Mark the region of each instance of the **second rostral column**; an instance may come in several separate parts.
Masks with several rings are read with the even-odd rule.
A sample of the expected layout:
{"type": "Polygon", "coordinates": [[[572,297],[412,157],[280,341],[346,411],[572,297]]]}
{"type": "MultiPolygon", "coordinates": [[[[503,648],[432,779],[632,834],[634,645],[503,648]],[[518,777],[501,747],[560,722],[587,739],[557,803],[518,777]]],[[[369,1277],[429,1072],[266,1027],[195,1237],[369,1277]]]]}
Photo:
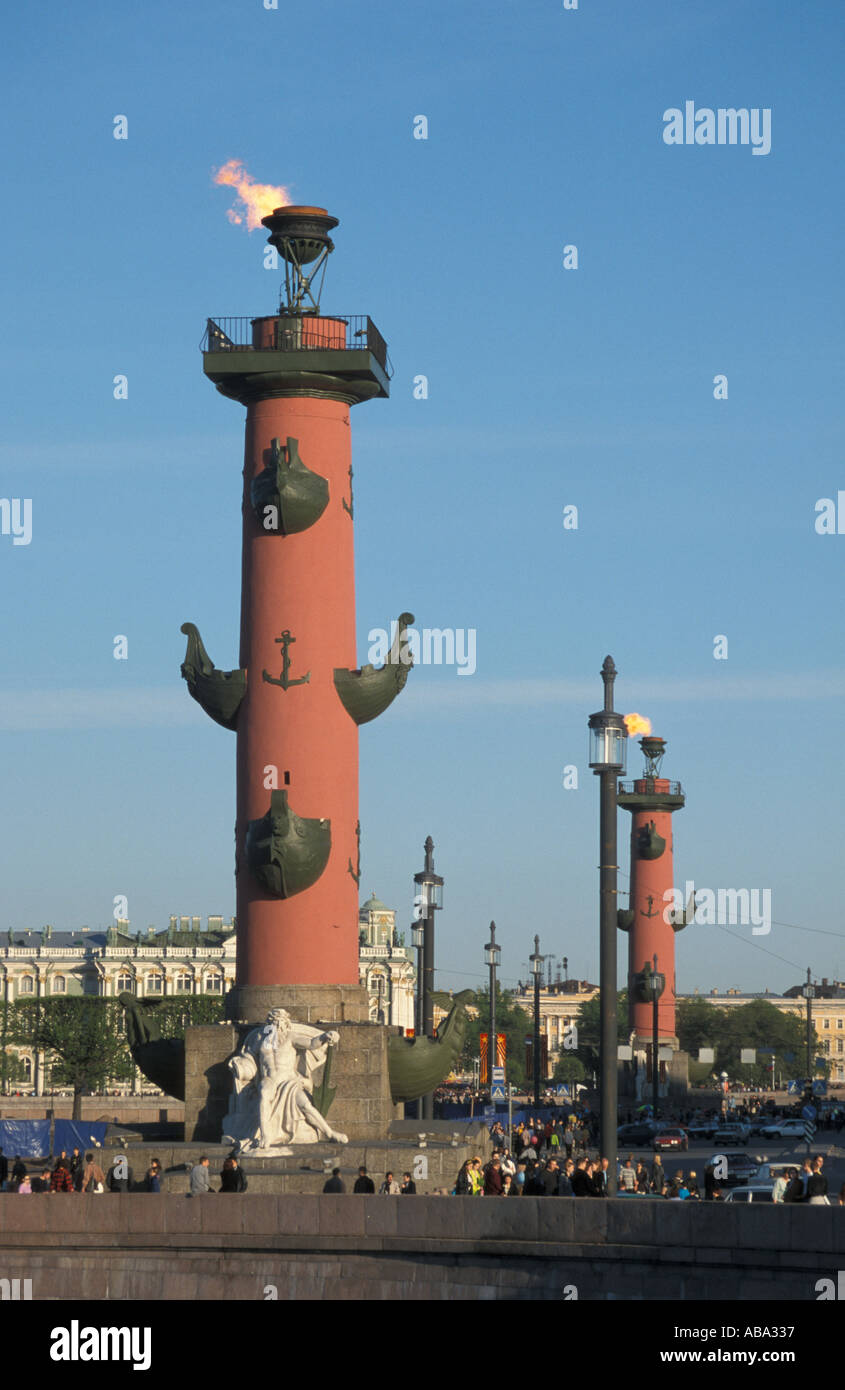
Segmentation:
{"type": "Polygon", "coordinates": [[[203,370],[222,394],[246,406],[240,667],[227,673],[214,668],[195,626],[183,625],[189,645],[183,671],[192,693],[212,717],[237,733],[237,818],[236,829],[237,981],[226,1002],[227,1017],[238,1024],[262,1022],[269,1008],[283,1006],[303,1022],[362,1022],[368,1019],[366,992],[359,984],[358,893],[360,873],[358,801],[358,726],[382,712],[403,686],[409,670],[403,630],[414,618],[402,613],[390,657],[384,668],[356,667],[350,405],[389,394],[386,343],[368,317],[322,315],[315,282],[334,246],[328,234],[338,222],[320,207],[286,206],[261,219],[285,266],[285,295],[278,313],[252,319],[210,318],[204,347],[203,370]]]}

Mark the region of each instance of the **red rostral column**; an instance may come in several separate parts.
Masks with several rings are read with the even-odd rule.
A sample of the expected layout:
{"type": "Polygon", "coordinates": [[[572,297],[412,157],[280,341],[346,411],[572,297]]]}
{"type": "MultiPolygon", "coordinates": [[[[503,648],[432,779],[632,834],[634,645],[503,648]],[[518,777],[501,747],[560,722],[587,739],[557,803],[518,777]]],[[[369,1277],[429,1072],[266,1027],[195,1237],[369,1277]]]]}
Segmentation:
{"type": "Polygon", "coordinates": [[[653,1004],[641,985],[645,967],[652,971],[657,956],[657,972],[665,977],[666,985],[658,1005],[658,1038],[668,1045],[679,1046],[675,1030],[675,932],[684,925],[684,913],[674,913],[672,814],[686,804],[681,786],[659,776],[666,741],[654,736],[646,736],[639,741],[646,760],[644,775],[632,783],[620,783],[618,805],[632,812],[629,910],[619,912],[619,926],[629,932],[629,1016],[631,1029],[636,1035],[633,1046],[643,1048],[652,1042],[653,1004]]]}
{"type": "Polygon", "coordinates": [[[378,715],[401,689],[409,669],[398,660],[400,639],[411,614],[400,619],[391,657],[383,668],[356,670],[350,405],[389,393],[386,346],[369,317],[323,316],[312,284],[334,246],[328,234],[338,221],[321,208],[287,206],[262,219],[285,266],[286,300],[277,314],[251,319],[209,319],[203,370],[223,394],[246,405],[240,668],[231,672],[215,671],[192,624],[182,627],[190,639],[183,673],[193,694],[212,717],[237,732],[237,977],[226,1011],[234,1018],[260,1018],[281,986],[359,986],[358,949],[359,822],[358,817],[358,725],[378,715]]]}

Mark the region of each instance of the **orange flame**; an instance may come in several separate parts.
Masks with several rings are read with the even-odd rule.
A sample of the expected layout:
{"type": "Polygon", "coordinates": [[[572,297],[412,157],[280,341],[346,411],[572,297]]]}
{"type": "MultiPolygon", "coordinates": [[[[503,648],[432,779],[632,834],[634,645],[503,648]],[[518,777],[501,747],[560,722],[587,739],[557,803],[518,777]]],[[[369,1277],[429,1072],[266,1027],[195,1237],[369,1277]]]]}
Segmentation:
{"type": "Polygon", "coordinates": [[[651,720],[637,713],[632,713],[624,715],[623,719],[629,736],[633,736],[638,734],[645,735],[651,734],[652,730],[651,720]]]}
{"type": "Polygon", "coordinates": [[[290,204],[291,200],[288,190],[284,187],[258,183],[238,159],[231,159],[214,172],[214,184],[234,187],[237,192],[235,206],[226,212],[231,224],[242,225],[245,219],[250,232],[260,226],[262,217],[270,214],[278,207],[290,204]]]}

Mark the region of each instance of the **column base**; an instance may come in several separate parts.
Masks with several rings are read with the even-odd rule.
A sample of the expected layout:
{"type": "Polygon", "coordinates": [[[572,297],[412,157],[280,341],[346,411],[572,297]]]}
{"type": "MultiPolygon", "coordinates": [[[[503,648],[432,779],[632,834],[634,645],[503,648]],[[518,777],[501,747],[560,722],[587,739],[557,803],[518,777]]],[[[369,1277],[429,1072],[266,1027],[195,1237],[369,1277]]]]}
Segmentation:
{"type": "Polygon", "coordinates": [[[268,1012],[274,1008],[285,1008],[296,1021],[309,1024],[336,1023],[369,1023],[369,1002],[366,988],[359,984],[350,985],[287,985],[235,986],[226,994],[225,1011],[227,1020],[239,1024],[247,1023],[253,1026],[265,1022],[268,1012]]]}

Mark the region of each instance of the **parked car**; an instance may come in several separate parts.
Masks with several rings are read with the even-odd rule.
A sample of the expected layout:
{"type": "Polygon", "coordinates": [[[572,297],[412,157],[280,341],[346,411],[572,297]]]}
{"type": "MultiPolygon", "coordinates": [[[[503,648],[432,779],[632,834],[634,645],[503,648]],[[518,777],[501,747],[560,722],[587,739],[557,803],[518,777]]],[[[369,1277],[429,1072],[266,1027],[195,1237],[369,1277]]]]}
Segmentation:
{"type": "Polygon", "coordinates": [[[723,1187],[732,1187],[747,1184],[751,1179],[756,1177],[758,1172],[758,1162],[747,1154],[740,1151],[723,1151],[712,1156],[708,1161],[708,1165],[714,1164],[723,1159],[727,1161],[727,1177],[721,1179],[719,1184],[723,1187]]]}
{"type": "Polygon", "coordinates": [[[701,1121],[693,1122],[685,1126],[688,1139],[694,1142],[711,1139],[717,1128],[717,1123],[715,1120],[707,1121],[701,1121]]]}
{"type": "Polygon", "coordinates": [[[735,1203],[773,1203],[772,1185],[755,1184],[736,1187],[725,1196],[724,1201],[735,1203]]]}
{"type": "Polygon", "coordinates": [[[643,1121],[643,1122],[627,1124],[619,1127],[617,1133],[617,1143],[635,1145],[651,1142],[659,1127],[652,1121],[643,1121]]]}
{"type": "Polygon", "coordinates": [[[667,1149],[682,1150],[687,1150],[689,1146],[686,1132],[680,1128],[665,1128],[656,1133],[653,1138],[653,1146],[655,1151],[667,1149]]]}
{"type": "Polygon", "coordinates": [[[762,1132],[764,1137],[771,1138],[777,1137],[784,1138],[791,1137],[804,1139],[804,1120],[788,1119],[783,1118],[766,1126],[762,1132]]]}
{"type": "Polygon", "coordinates": [[[713,1134],[713,1141],[717,1144],[732,1145],[743,1144],[747,1146],[750,1134],[743,1126],[733,1124],[720,1124],[713,1134]]]}

